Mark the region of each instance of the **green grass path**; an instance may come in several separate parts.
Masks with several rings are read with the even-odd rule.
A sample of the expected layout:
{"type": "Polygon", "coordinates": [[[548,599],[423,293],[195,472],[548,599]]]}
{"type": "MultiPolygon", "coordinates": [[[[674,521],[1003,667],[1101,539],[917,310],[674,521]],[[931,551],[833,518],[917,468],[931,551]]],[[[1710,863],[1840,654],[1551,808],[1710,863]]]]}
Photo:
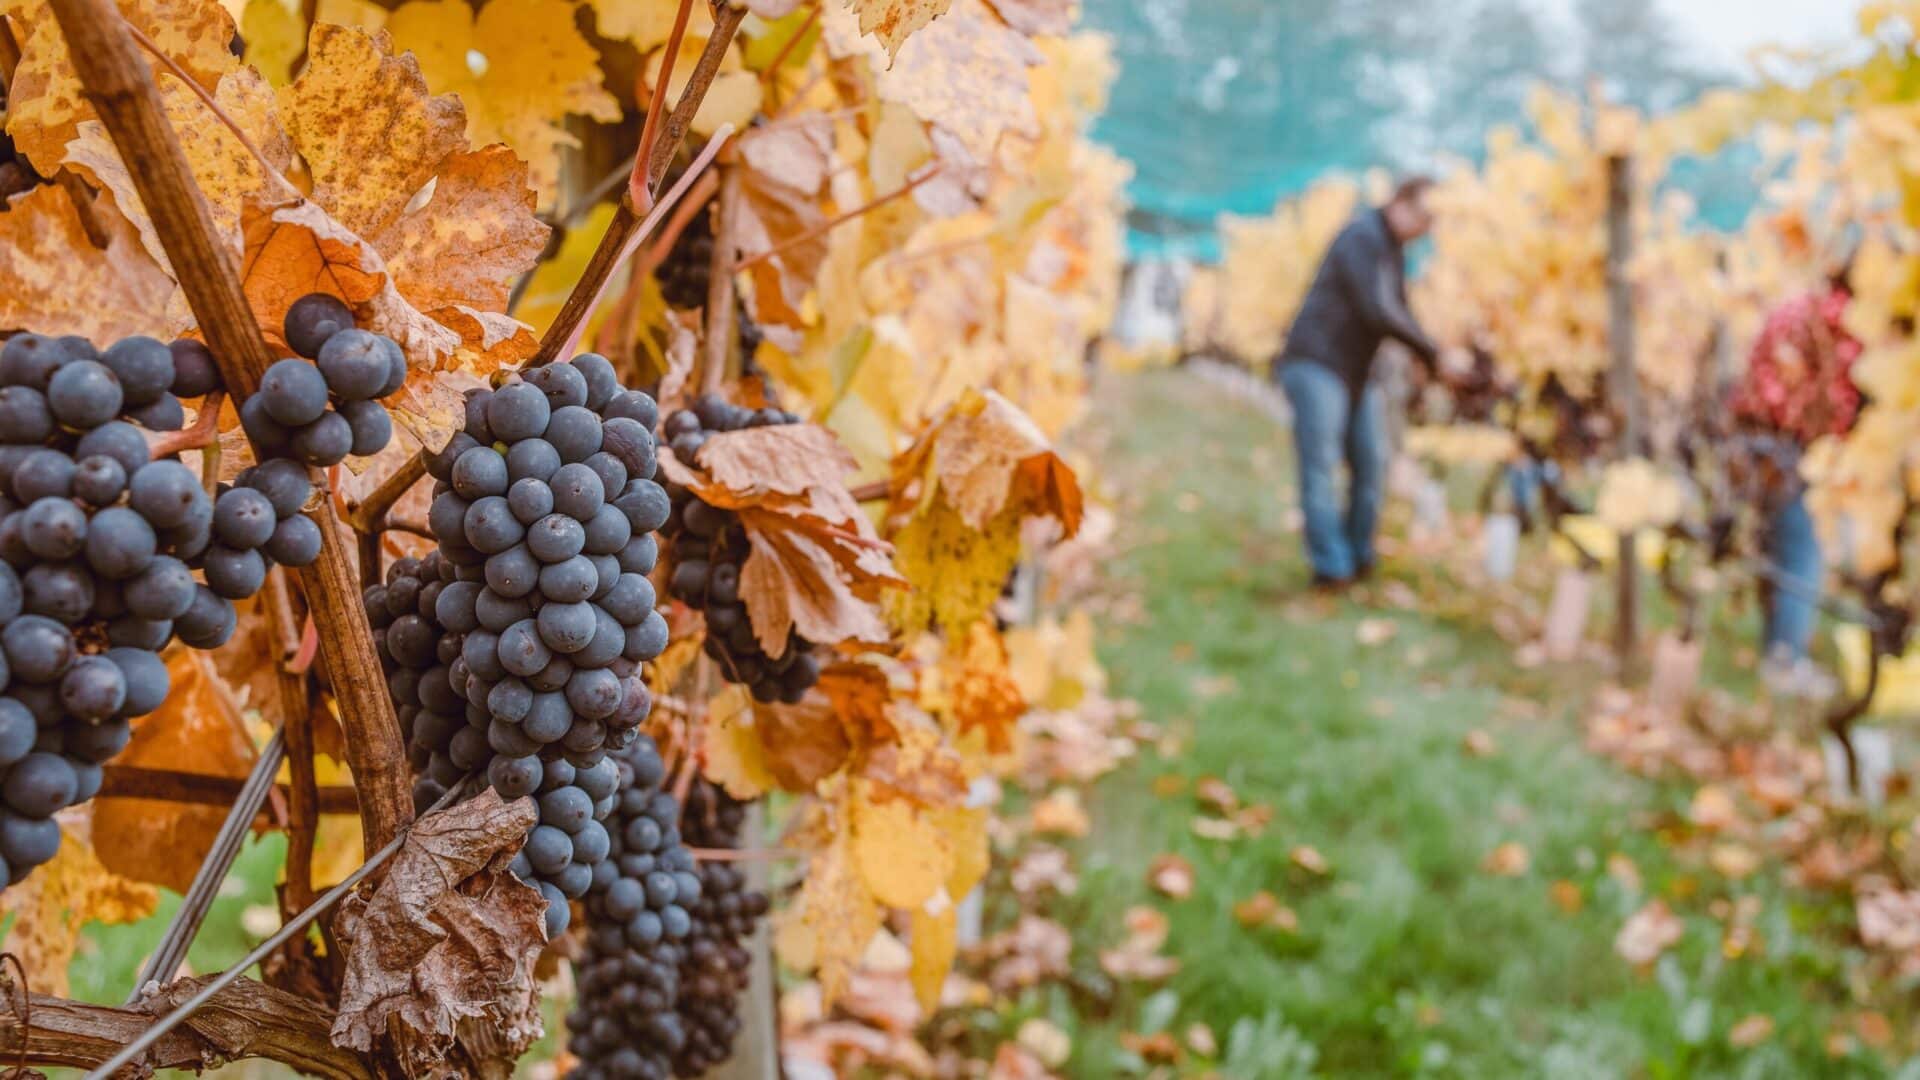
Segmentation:
{"type": "MultiPolygon", "coordinates": [[[[1629,777],[1582,751],[1577,716],[1586,689],[1513,669],[1510,648],[1469,617],[1450,622],[1357,599],[1342,602],[1307,596],[1282,433],[1252,408],[1185,374],[1108,379],[1090,439],[1108,489],[1120,493],[1122,552],[1110,568],[1116,587],[1143,594],[1144,620],[1106,623],[1101,648],[1119,694],[1140,701],[1145,719],[1186,737],[1171,758],[1148,751],[1097,790],[1078,891],[1059,914],[1079,934],[1117,940],[1126,908],[1145,903],[1169,913],[1181,972],[1161,988],[1128,989],[1106,1020],[1055,1002],[1077,1036],[1073,1073],[1090,1078],[1142,1073],[1117,1035],[1208,1023],[1221,1047],[1212,1060],[1187,1059],[1176,1071],[1248,1079],[1296,1075],[1517,1077],[1860,1076],[1891,1071],[1866,1053],[1833,1059],[1825,1037],[1848,1016],[1836,906],[1789,892],[1769,873],[1731,884],[1655,838],[1650,816],[1685,808],[1685,790],[1629,777]],[[1276,815],[1262,836],[1223,843],[1194,835],[1192,794],[1156,796],[1157,777],[1222,778],[1248,803],[1270,803],[1276,815]],[[1613,953],[1613,938],[1630,914],[1652,897],[1667,897],[1685,921],[1685,938],[1649,972],[1637,972],[1613,953]],[[1714,902],[1758,897],[1757,949],[1729,959],[1714,902]],[[1241,928],[1233,905],[1264,888],[1298,913],[1299,933],[1241,928]],[[1164,851],[1192,860],[1198,888],[1179,903],[1146,888],[1147,863],[1164,851]],[[1532,864],[1520,876],[1494,876],[1481,863],[1502,843],[1523,844],[1532,864]],[[1735,1049],[1728,1032],[1751,1014],[1770,1016],[1776,1028],[1758,1047],[1735,1049]],[[1391,619],[1394,637],[1372,648],[1355,640],[1362,619],[1391,619]],[[1300,844],[1324,854],[1331,871],[1316,877],[1289,860],[1300,844]],[[1461,750],[1473,730],[1489,732],[1499,751],[1485,758],[1461,750]],[[1638,869],[1638,889],[1607,868],[1617,854],[1638,869]]],[[[1423,568],[1389,563],[1389,576],[1423,576],[1423,568]]]]}

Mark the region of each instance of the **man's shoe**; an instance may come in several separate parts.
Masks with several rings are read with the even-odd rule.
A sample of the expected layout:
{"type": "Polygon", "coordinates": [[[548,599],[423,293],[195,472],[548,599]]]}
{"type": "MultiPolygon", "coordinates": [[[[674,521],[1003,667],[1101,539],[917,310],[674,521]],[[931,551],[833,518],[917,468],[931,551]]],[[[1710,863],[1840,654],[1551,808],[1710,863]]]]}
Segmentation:
{"type": "Polygon", "coordinates": [[[1352,581],[1363,583],[1371,580],[1375,574],[1377,563],[1369,562],[1359,566],[1352,581]]]}
{"type": "Polygon", "coordinates": [[[1325,593],[1341,593],[1353,584],[1353,579],[1333,577],[1317,573],[1313,575],[1312,588],[1315,592],[1325,593]]]}

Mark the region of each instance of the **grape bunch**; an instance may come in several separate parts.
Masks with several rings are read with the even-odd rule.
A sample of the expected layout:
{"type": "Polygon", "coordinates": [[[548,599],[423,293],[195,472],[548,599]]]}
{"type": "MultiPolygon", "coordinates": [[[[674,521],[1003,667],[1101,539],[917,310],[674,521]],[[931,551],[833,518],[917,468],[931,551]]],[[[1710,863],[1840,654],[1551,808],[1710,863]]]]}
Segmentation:
{"type": "MultiPolygon", "coordinates": [[[[685,1039],[673,1060],[674,1070],[679,1077],[700,1077],[728,1059],[741,1029],[739,1004],[751,981],[752,955],[746,944],[769,909],[768,896],[749,889],[744,871],[736,864],[716,861],[698,864],[699,898],[689,910],[693,926],[684,947],[680,970],[680,992],[676,1005],[685,1039]]],[[[698,778],[690,789],[683,812],[682,829],[688,845],[701,848],[739,848],[746,807],[718,787],[698,778]]]]}
{"type": "MultiPolygon", "coordinates": [[[[821,664],[814,645],[793,631],[779,655],[768,655],[757,638],[740,593],[741,572],[750,553],[750,542],[736,513],[707,504],[682,486],[668,485],[673,510],[661,529],[669,544],[673,570],[667,585],[672,596],[705,614],[707,633],[704,648],[728,680],[748,686],[757,701],[797,703],[818,680],[821,664]]],[[[711,434],[798,423],[797,415],[771,408],[748,410],[709,393],[691,407],[668,417],[661,431],[678,460],[690,464],[711,434]]]]}
{"type": "Polygon", "coordinates": [[[240,406],[241,424],[261,459],[292,458],[309,466],[329,467],[350,456],[367,456],[382,450],[392,438],[392,420],[380,400],[397,392],[408,377],[404,353],[392,339],[355,327],[351,311],[337,297],[317,292],[297,300],[285,315],[284,337],[297,356],[277,361],[264,372],[259,389],[240,406]]]}
{"type": "Polygon", "coordinates": [[[610,757],[620,768],[621,786],[617,805],[606,826],[613,843],[609,859],[598,868],[586,906],[590,928],[576,970],[579,992],[569,1020],[569,1049],[581,1062],[573,1074],[579,1080],[665,1080],[673,1074],[673,1058],[686,1047],[686,1032],[676,1008],[686,941],[693,932],[692,910],[702,901],[701,877],[678,832],[679,808],[662,786],[666,772],[652,739],[642,736],[610,757]]]}
{"type": "Polygon", "coordinates": [[[93,797],[103,781],[102,765],[128,744],[131,720],[162,705],[171,681],[159,653],[174,637],[195,648],[214,648],[228,640],[237,622],[232,602],[259,587],[253,567],[270,551],[308,559],[310,521],[289,522],[251,476],[210,498],[198,474],[173,456],[154,460],[147,435],[184,427],[183,397],[201,397],[219,386],[211,355],[197,342],[132,337],[100,350],[82,338],[18,334],[0,346],[0,887],[17,882],[56,853],[61,835],[53,814],[93,797]]]}
{"type": "Polygon", "coordinates": [[[403,719],[419,805],[431,804],[467,774],[483,774],[503,798],[536,797],[541,821],[529,837],[518,870],[548,896],[548,931],[557,937],[569,923],[568,900],[583,897],[609,846],[601,822],[615,807],[617,773],[605,755],[633,743],[652,704],[640,667],[664,650],[669,636],[649,579],[658,555],[654,532],[670,513],[669,499],[654,480],[656,407],[651,397],[622,388],[606,359],[587,353],[468,396],[465,425],[427,464],[436,483],[428,519],[439,549],[424,560],[400,560],[365,598],[388,668],[389,688],[403,719]]]}
{"type": "Polygon", "coordinates": [[[709,211],[703,207],[688,224],[665,259],[655,272],[663,297],[670,306],[679,309],[703,308],[708,302],[713,252],[715,240],[709,211]]]}

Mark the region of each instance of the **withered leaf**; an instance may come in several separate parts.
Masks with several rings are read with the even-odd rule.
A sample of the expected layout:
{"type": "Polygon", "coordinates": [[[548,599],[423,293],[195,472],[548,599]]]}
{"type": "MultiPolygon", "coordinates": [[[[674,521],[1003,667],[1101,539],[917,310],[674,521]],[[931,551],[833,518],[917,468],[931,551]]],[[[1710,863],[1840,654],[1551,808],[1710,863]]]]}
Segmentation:
{"type": "Polygon", "coordinates": [[[698,463],[713,481],[745,500],[771,492],[804,497],[812,488],[844,489],[846,477],[858,467],[854,458],[828,429],[817,424],[793,424],[748,429],[711,435],[698,453],[698,463]]]}
{"type": "Polygon", "coordinates": [[[108,236],[107,247],[95,248],[66,187],[45,184],[13,198],[0,215],[0,329],[21,329],[56,335],[77,334],[99,342],[141,334],[167,338],[174,329],[165,311],[174,286],[168,276],[146,253],[133,229],[105,198],[95,200],[89,210],[108,236]]]}
{"type": "Polygon", "coordinates": [[[797,521],[755,509],[740,514],[752,548],[741,574],[740,594],[748,609],[756,637],[768,655],[777,658],[786,653],[790,630],[815,643],[836,643],[849,640],[885,642],[889,635],[884,621],[871,599],[876,584],[890,579],[891,567],[874,568],[875,556],[884,564],[885,545],[843,527],[824,525],[806,529],[797,521]]]}
{"type": "Polygon", "coordinates": [[[845,764],[852,750],[843,718],[825,696],[810,695],[798,704],[755,704],[754,725],[762,746],[767,769],[787,791],[810,792],[818,782],[837,771],[845,764]]]}
{"type": "Polygon", "coordinates": [[[986,0],[1009,26],[1031,36],[1058,36],[1070,33],[1074,25],[1077,5],[1076,0],[986,0]]]}
{"type": "Polygon", "coordinates": [[[530,798],[505,803],[490,788],[471,800],[431,814],[416,823],[372,897],[353,895],[344,904],[336,925],[347,947],[347,967],[333,1037],[336,1044],[368,1052],[377,1040],[393,1034],[404,1051],[410,1076],[468,1076],[447,1055],[462,1021],[479,1020],[500,1036],[498,1051],[514,1058],[542,1032],[534,965],[545,944],[543,896],[514,876],[507,867],[538,815],[530,798]]]}
{"type": "Polygon", "coordinates": [[[739,200],[723,242],[734,260],[743,260],[777,252],[755,262],[748,270],[754,284],[755,317],[759,323],[798,327],[802,324],[801,309],[830,248],[827,235],[808,236],[826,221],[815,195],[790,185],[781,177],[750,167],[742,170],[739,200]]]}

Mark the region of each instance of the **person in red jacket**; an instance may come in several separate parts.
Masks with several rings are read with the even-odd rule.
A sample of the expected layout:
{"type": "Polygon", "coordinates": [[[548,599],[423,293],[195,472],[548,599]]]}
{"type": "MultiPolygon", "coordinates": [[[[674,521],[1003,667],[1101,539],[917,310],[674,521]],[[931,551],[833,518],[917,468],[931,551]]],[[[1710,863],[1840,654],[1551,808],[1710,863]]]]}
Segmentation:
{"type": "Polygon", "coordinates": [[[1734,418],[1757,451],[1762,477],[1761,505],[1766,517],[1765,554],[1778,578],[1764,587],[1766,614],[1765,647],[1770,661],[1790,665],[1806,658],[1817,624],[1817,600],[1822,588],[1825,567],[1818,534],[1805,502],[1805,485],[1798,473],[1799,456],[1817,439],[1850,431],[1864,401],[1851,375],[1863,345],[1845,327],[1845,315],[1852,298],[1848,269],[1842,269],[1823,288],[1784,302],[1771,312],[1729,403],[1734,418]]]}

